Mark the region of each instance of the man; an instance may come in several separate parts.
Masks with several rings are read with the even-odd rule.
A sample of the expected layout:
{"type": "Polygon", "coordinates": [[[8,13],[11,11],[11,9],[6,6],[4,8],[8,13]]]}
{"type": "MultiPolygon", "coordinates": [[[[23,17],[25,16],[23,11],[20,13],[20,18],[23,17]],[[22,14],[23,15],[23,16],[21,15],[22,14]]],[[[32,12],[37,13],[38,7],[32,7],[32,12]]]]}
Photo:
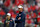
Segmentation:
{"type": "Polygon", "coordinates": [[[15,21],[17,23],[16,27],[25,27],[25,15],[23,11],[23,8],[20,4],[18,7],[19,15],[18,13],[15,21]]]}
{"type": "Polygon", "coordinates": [[[5,21],[4,22],[4,27],[14,27],[14,23],[12,19],[11,18],[11,14],[9,13],[7,13],[7,17],[5,21]]]}

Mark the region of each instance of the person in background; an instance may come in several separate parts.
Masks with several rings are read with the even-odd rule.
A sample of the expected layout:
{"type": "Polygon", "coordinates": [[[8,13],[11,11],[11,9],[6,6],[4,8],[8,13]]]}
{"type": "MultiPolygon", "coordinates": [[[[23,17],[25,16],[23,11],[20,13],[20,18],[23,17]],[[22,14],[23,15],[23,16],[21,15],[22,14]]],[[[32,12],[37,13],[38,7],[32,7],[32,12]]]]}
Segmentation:
{"type": "Polygon", "coordinates": [[[17,16],[15,20],[15,22],[16,24],[17,22],[16,27],[25,27],[25,12],[24,14],[22,5],[19,5],[18,8],[19,14],[18,12],[17,16]]]}
{"type": "Polygon", "coordinates": [[[14,27],[14,22],[11,18],[11,14],[9,13],[7,13],[7,16],[5,21],[4,22],[4,27],[14,27]]]}
{"type": "Polygon", "coordinates": [[[3,5],[3,0],[0,0],[0,7],[4,6],[3,5]]]}

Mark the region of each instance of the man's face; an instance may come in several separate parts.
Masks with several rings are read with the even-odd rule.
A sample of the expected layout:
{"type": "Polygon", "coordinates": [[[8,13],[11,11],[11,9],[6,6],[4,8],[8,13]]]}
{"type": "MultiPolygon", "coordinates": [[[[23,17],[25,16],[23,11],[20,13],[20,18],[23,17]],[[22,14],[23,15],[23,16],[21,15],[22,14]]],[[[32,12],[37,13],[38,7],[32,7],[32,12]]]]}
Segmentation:
{"type": "Polygon", "coordinates": [[[19,13],[20,12],[23,11],[23,8],[18,8],[19,13]]]}
{"type": "Polygon", "coordinates": [[[10,16],[7,16],[8,19],[10,19],[10,16]]]}

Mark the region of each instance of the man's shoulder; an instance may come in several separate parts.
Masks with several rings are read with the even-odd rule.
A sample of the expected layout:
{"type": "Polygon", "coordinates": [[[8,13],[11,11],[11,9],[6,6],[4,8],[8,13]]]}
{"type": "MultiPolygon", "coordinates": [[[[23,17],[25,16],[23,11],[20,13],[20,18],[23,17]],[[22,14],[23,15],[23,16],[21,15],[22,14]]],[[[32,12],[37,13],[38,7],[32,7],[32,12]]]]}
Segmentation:
{"type": "Polygon", "coordinates": [[[25,12],[23,12],[21,13],[25,15],[25,12]]]}
{"type": "Polygon", "coordinates": [[[16,15],[19,16],[19,13],[16,15]]]}

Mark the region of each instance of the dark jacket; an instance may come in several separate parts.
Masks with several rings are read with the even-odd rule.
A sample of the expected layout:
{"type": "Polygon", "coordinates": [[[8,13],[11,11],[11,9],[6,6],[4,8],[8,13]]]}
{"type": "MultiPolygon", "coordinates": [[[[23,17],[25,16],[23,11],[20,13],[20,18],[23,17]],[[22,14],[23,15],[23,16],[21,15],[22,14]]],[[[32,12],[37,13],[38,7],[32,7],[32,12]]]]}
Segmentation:
{"type": "Polygon", "coordinates": [[[17,15],[15,22],[17,23],[16,27],[25,27],[25,16],[24,12],[22,12],[18,14],[17,15]],[[21,19],[19,21],[18,18],[21,17],[21,19]],[[20,15],[19,16],[19,14],[20,14],[20,15]]]}
{"type": "Polygon", "coordinates": [[[14,27],[14,21],[10,18],[9,22],[10,21],[9,25],[7,26],[6,22],[7,20],[7,18],[4,22],[4,27],[9,27],[14,27]],[[11,22],[10,19],[11,20],[12,20],[11,22]]]}

